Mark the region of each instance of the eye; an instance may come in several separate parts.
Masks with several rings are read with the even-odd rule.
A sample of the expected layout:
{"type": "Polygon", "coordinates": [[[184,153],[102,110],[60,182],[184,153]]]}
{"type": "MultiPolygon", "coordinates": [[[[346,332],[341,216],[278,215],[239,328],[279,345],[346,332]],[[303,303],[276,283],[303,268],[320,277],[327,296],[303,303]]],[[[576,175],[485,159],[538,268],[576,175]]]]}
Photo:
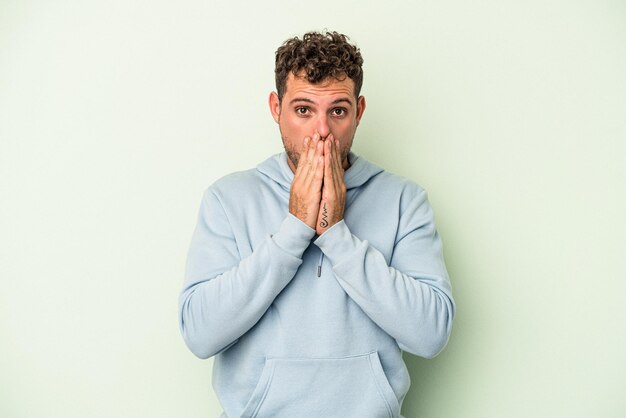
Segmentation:
{"type": "Polygon", "coordinates": [[[344,108],[335,108],[331,110],[331,114],[334,116],[341,117],[346,115],[347,114],[347,110],[344,108]]]}
{"type": "Polygon", "coordinates": [[[309,113],[309,109],[307,107],[303,106],[299,106],[298,108],[297,106],[295,110],[298,115],[304,116],[308,114],[309,113]]]}

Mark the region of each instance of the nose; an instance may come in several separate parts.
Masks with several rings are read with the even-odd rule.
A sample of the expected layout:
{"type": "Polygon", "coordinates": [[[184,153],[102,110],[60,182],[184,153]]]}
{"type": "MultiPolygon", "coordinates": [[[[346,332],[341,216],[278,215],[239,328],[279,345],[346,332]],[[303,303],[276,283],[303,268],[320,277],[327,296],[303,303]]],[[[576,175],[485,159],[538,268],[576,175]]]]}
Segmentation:
{"type": "Polygon", "coordinates": [[[317,121],[316,128],[319,134],[322,139],[326,139],[330,133],[330,129],[328,124],[328,120],[326,115],[321,115],[318,119],[317,121]]]}

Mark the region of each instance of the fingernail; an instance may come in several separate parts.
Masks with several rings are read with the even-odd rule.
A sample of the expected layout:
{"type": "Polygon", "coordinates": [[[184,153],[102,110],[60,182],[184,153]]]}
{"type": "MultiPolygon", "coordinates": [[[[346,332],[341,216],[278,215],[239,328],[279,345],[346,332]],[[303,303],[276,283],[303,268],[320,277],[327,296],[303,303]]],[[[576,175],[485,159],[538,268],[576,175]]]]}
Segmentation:
{"type": "Polygon", "coordinates": [[[309,137],[305,137],[304,140],[304,144],[307,145],[308,145],[309,139],[309,137]]]}

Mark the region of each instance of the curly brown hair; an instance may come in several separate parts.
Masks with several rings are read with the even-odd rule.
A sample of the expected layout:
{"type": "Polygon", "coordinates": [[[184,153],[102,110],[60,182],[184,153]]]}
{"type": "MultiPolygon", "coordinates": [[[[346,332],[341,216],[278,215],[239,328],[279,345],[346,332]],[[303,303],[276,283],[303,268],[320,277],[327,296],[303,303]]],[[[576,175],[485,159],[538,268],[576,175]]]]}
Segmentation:
{"type": "Polygon", "coordinates": [[[287,40],[276,51],[275,71],[276,87],[279,100],[281,101],[286,89],[286,83],[289,73],[296,75],[304,75],[309,83],[319,83],[331,77],[341,81],[347,77],[354,81],[355,98],[359,96],[363,80],[363,72],[362,68],[363,60],[358,48],[348,42],[349,37],[334,31],[325,33],[311,32],[304,34],[301,41],[297,36],[287,40]]]}

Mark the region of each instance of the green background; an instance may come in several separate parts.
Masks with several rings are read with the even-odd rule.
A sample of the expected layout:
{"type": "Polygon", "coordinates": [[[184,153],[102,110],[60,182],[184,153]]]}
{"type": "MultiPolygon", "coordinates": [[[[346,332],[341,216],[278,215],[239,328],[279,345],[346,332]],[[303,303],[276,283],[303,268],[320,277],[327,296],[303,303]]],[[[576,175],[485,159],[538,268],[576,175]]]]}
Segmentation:
{"type": "Polygon", "coordinates": [[[185,347],[177,327],[177,298],[183,276],[185,257],[203,190],[221,175],[251,167],[281,149],[277,128],[269,114],[266,98],[273,87],[273,53],[282,40],[310,29],[345,31],[361,47],[365,60],[364,94],[369,102],[354,144],[355,152],[426,187],[433,204],[458,307],[449,347],[433,361],[405,355],[413,382],[402,412],[407,418],[626,417],[626,310],[623,302],[626,291],[626,166],[626,2],[601,0],[519,1],[296,2],[124,1],[0,1],[0,11],[0,416],[8,418],[59,417],[217,417],[221,409],[211,387],[211,361],[197,360],[185,347]]]}

